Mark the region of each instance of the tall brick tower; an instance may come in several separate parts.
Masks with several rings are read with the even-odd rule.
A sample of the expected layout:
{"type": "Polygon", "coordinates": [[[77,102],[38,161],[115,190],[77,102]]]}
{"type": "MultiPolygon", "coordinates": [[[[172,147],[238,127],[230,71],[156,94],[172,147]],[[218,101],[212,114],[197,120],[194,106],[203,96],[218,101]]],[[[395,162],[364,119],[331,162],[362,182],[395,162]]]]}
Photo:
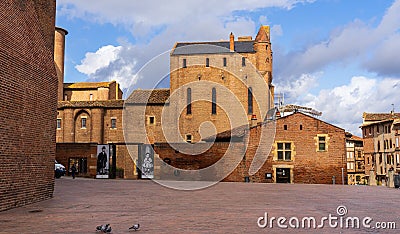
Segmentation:
{"type": "Polygon", "coordinates": [[[58,82],[54,64],[54,32],[56,4],[55,0],[34,0],[30,1],[14,0],[2,0],[0,4],[0,89],[0,121],[2,125],[0,132],[0,211],[51,198],[53,194],[54,186],[55,131],[56,123],[57,93],[56,89],[58,82]]]}
{"type": "Polygon", "coordinates": [[[56,69],[58,80],[58,100],[61,101],[63,100],[63,93],[64,73],[64,67],[65,47],[65,37],[68,33],[65,29],[57,27],[55,29],[54,54],[54,58],[56,69]]]}

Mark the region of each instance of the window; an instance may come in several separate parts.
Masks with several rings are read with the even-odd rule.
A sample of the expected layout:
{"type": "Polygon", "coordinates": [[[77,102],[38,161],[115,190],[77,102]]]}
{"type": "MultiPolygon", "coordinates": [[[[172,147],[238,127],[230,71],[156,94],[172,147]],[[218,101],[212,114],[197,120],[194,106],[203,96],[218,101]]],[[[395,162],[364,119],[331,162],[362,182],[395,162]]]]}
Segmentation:
{"type": "Polygon", "coordinates": [[[209,67],[209,58],[206,58],[206,67],[209,67]]]}
{"type": "Polygon", "coordinates": [[[300,130],[303,130],[303,126],[301,124],[300,126],[300,130]]]}
{"type": "Polygon", "coordinates": [[[188,143],[192,143],[192,135],[188,134],[186,136],[186,142],[188,143]]]}
{"type": "Polygon", "coordinates": [[[89,96],[89,100],[92,101],[93,101],[93,94],[90,94],[89,96]]]}
{"type": "Polygon", "coordinates": [[[288,129],[287,125],[284,125],[284,130],[287,130],[288,129]]]}
{"type": "Polygon", "coordinates": [[[250,86],[248,89],[248,114],[253,114],[253,100],[252,89],[250,86]]]}
{"type": "Polygon", "coordinates": [[[185,59],[183,59],[183,62],[182,67],[185,68],[187,67],[187,60],[185,59]]]}
{"type": "Polygon", "coordinates": [[[64,94],[64,101],[68,101],[68,95],[66,94],[64,94]]]}
{"type": "Polygon", "coordinates": [[[395,147],[398,148],[399,146],[399,138],[396,138],[396,142],[395,147]]]}
{"type": "Polygon", "coordinates": [[[61,119],[57,119],[57,129],[61,129],[61,119]]]}
{"type": "Polygon", "coordinates": [[[149,116],[148,119],[148,125],[155,125],[155,116],[149,116]]]}
{"type": "Polygon", "coordinates": [[[371,158],[367,157],[367,164],[370,165],[370,159],[371,158]]]}
{"type": "Polygon", "coordinates": [[[353,170],[354,168],[354,163],[347,163],[347,169],[349,170],[353,170]]]}
{"type": "Polygon", "coordinates": [[[116,129],[117,128],[116,125],[117,119],[115,118],[111,118],[111,127],[112,129],[116,129]]]}
{"type": "Polygon", "coordinates": [[[329,139],[328,134],[317,134],[317,137],[313,138],[316,139],[316,147],[317,145],[316,150],[318,152],[327,151],[328,149],[328,141],[329,139]]]}
{"type": "Polygon", "coordinates": [[[212,88],[212,108],[211,112],[214,116],[216,113],[216,89],[214,88],[212,88]]]}
{"type": "Polygon", "coordinates": [[[86,117],[82,117],[81,120],[81,128],[86,128],[87,121],[85,120],[87,120],[86,117]]]}
{"type": "Polygon", "coordinates": [[[244,57],[242,57],[242,67],[246,66],[246,58],[244,57]]]}
{"type": "Polygon", "coordinates": [[[191,101],[191,88],[188,88],[187,91],[187,106],[186,113],[187,115],[191,115],[192,114],[191,101]]]}
{"type": "Polygon", "coordinates": [[[380,149],[380,141],[377,141],[377,150],[379,153],[380,149]]]}
{"type": "Polygon", "coordinates": [[[286,143],[286,142],[284,143],[277,143],[277,159],[280,160],[291,160],[291,143],[286,143]]]}
{"type": "Polygon", "coordinates": [[[226,67],[227,65],[227,58],[225,56],[223,59],[223,66],[226,67]]]}

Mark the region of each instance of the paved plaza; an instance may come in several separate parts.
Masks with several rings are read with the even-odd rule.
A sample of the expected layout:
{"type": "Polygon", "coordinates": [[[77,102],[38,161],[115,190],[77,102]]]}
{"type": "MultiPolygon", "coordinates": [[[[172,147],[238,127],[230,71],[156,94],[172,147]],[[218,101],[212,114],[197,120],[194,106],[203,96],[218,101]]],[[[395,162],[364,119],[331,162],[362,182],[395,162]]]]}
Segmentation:
{"type": "MultiPolygon", "coordinates": [[[[114,233],[136,233],[127,229],[134,223],[140,223],[141,227],[137,233],[277,233],[287,232],[292,233],[397,233],[396,230],[384,230],[375,228],[375,222],[395,222],[400,229],[400,190],[381,187],[329,185],[230,183],[221,183],[205,189],[194,191],[182,191],[166,188],[152,181],[75,179],[66,177],[56,180],[54,198],[46,201],[11,210],[0,212],[0,233],[96,233],[95,227],[101,224],[110,223],[114,233]],[[301,227],[295,229],[287,223],[292,216],[298,218],[301,222],[303,217],[315,217],[318,226],[322,217],[329,217],[330,213],[337,218],[337,228],[331,228],[326,220],[323,228],[305,229],[301,227]],[[340,228],[339,216],[337,210],[338,206],[346,206],[347,214],[341,217],[357,217],[361,220],[366,217],[372,217],[371,228],[360,227],[360,229],[354,228],[340,228]],[[286,217],[287,229],[279,228],[275,222],[272,227],[261,228],[257,225],[259,217],[266,217],[264,212],[268,212],[268,221],[272,217],[286,217]]],[[[264,224],[265,218],[258,223],[264,224]]]]}

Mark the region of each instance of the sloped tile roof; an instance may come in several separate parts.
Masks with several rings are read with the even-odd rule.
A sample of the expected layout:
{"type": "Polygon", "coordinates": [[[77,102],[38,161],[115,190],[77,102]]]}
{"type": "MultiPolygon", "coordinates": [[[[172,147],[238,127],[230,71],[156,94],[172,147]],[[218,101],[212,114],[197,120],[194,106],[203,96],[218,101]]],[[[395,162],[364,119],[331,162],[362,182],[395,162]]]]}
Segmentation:
{"type": "Polygon", "coordinates": [[[234,138],[239,138],[243,137],[248,129],[250,129],[249,125],[247,124],[222,132],[221,132],[215,135],[203,139],[201,140],[208,141],[213,141],[214,139],[218,140],[234,138]]]}
{"type": "MultiPolygon", "coordinates": [[[[230,49],[230,41],[218,41],[216,42],[197,42],[177,43],[171,55],[182,55],[203,54],[210,54],[227,53],[231,52],[230,49]]],[[[234,41],[234,48],[235,52],[240,53],[251,53],[255,52],[253,45],[255,41],[234,41]]]]}
{"type": "Polygon", "coordinates": [[[170,95],[170,90],[168,89],[162,89],[146,90],[142,90],[138,89],[133,92],[126,101],[126,103],[131,104],[165,104],[168,99],[170,95]]]}
{"type": "Polygon", "coordinates": [[[364,122],[365,121],[379,121],[391,119],[398,118],[400,118],[400,113],[368,113],[364,112],[363,115],[364,122]]]}
{"type": "Polygon", "coordinates": [[[64,89],[96,89],[102,87],[109,87],[110,85],[111,84],[115,82],[116,81],[111,81],[113,82],[87,82],[69,83],[64,83],[64,89]]]}

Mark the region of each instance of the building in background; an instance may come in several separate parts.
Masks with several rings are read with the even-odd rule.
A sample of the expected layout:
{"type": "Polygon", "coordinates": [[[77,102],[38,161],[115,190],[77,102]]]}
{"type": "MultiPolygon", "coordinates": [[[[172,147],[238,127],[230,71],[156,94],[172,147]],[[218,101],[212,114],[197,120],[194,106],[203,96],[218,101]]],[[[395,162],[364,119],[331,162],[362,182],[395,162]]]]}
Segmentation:
{"type": "Polygon", "coordinates": [[[354,135],[350,133],[346,132],[346,150],[347,172],[347,182],[349,185],[362,184],[366,184],[365,176],[366,176],[365,166],[365,162],[363,146],[363,139],[354,135]]]}
{"type": "Polygon", "coordinates": [[[57,88],[58,81],[54,61],[54,41],[56,4],[54,0],[41,0],[29,1],[5,0],[0,2],[0,89],[3,93],[0,97],[0,121],[3,125],[0,129],[0,198],[0,211],[52,198],[54,188],[54,162],[56,147],[55,122],[57,103],[57,88]]]}
{"type": "Polygon", "coordinates": [[[400,113],[390,112],[392,113],[363,113],[363,123],[361,127],[363,136],[366,167],[366,173],[368,174],[369,184],[372,185],[389,185],[393,179],[394,174],[398,174],[400,171],[399,141],[400,119],[400,113]],[[367,171],[369,168],[369,174],[367,171]]]}

